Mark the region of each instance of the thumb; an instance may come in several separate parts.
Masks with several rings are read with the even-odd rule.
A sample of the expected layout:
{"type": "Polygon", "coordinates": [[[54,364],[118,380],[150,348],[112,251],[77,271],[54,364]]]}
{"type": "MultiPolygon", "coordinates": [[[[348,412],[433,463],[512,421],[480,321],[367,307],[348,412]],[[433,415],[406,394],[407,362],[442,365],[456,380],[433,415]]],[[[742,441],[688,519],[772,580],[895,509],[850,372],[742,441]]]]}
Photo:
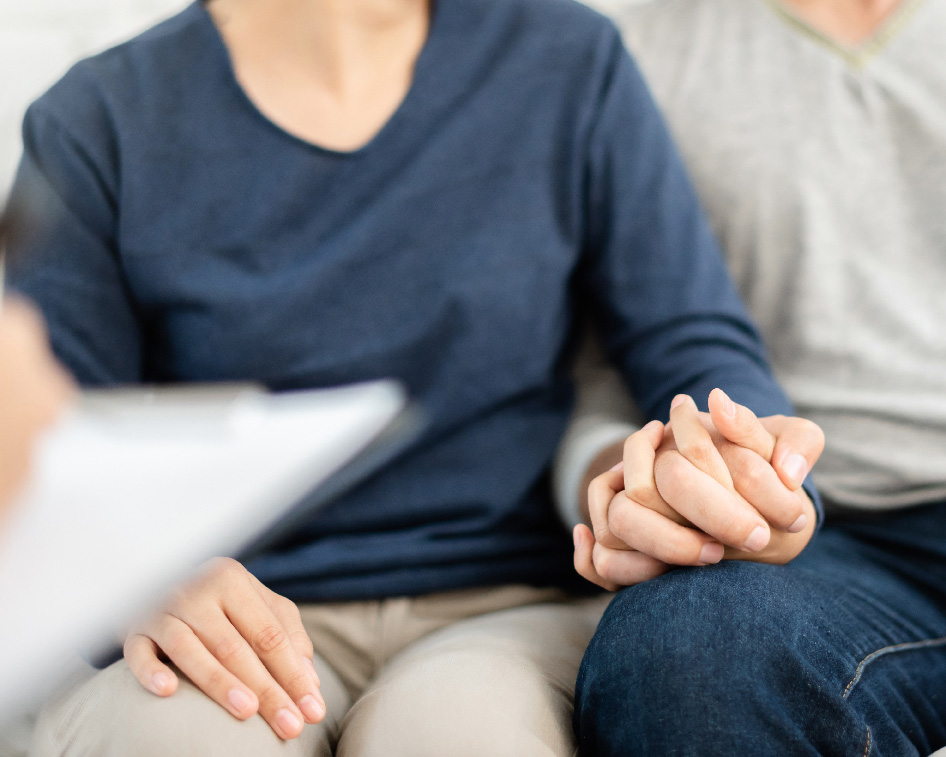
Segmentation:
{"type": "Polygon", "coordinates": [[[762,423],[775,437],[777,441],[772,457],[772,464],[785,485],[792,489],[796,489],[802,485],[808,473],[819,458],[824,448],[825,440],[824,433],[818,425],[806,419],[781,416],[774,416],[762,419],[762,423]]]}
{"type": "Polygon", "coordinates": [[[732,401],[722,389],[716,388],[709,394],[708,403],[711,418],[716,428],[722,436],[732,443],[754,452],[770,463],[777,440],[750,409],[732,401]]]}

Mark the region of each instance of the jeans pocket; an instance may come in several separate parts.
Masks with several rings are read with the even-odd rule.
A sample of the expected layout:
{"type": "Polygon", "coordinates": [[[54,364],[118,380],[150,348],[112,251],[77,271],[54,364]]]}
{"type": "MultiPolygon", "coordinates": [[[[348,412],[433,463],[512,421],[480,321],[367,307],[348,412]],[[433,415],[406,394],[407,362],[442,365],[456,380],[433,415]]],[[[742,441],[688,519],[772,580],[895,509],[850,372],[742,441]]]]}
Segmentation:
{"type": "Polygon", "coordinates": [[[841,698],[847,699],[860,681],[867,667],[881,657],[892,654],[938,647],[946,647],[946,636],[910,642],[906,642],[881,648],[866,656],[858,665],[853,677],[847,685],[841,698]]]}

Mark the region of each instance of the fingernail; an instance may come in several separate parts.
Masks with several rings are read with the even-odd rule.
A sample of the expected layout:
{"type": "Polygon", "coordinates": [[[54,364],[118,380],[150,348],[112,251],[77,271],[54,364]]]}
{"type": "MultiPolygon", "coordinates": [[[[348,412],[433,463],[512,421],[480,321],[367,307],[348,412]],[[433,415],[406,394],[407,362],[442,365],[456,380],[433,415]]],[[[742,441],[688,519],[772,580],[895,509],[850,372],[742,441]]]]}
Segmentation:
{"type": "Polygon", "coordinates": [[[621,461],[616,464],[610,469],[609,468],[609,472],[614,472],[619,470],[623,468],[623,461],[621,461]]]}
{"type": "Polygon", "coordinates": [[[701,550],[700,557],[700,562],[705,565],[714,564],[718,563],[723,558],[724,552],[724,548],[721,544],[711,542],[704,545],[701,550]]]}
{"type": "Polygon", "coordinates": [[[307,695],[299,701],[299,706],[303,714],[311,723],[319,720],[324,716],[324,709],[319,703],[313,695],[307,695]]]}
{"type": "Polygon", "coordinates": [[[170,684],[170,678],[167,674],[160,672],[153,675],[151,680],[155,691],[158,693],[163,693],[170,684]]]}
{"type": "Polygon", "coordinates": [[[769,541],[769,533],[767,529],[761,526],[757,526],[750,534],[744,545],[744,549],[751,552],[757,552],[766,546],[769,541]]]}
{"type": "Polygon", "coordinates": [[[684,402],[687,396],[682,394],[674,397],[671,403],[671,410],[675,408],[684,402]]]}
{"type": "Polygon", "coordinates": [[[242,714],[253,708],[252,700],[245,692],[239,689],[231,689],[228,693],[228,699],[234,712],[242,714]]]}
{"type": "Polygon", "coordinates": [[[299,720],[290,710],[283,708],[278,711],[276,715],[276,723],[287,736],[293,737],[302,729],[302,724],[299,720]]]}
{"type": "Polygon", "coordinates": [[[788,531],[791,533],[798,533],[802,531],[806,527],[808,518],[805,514],[801,514],[796,520],[789,528],[788,531]]]}
{"type": "Polygon", "coordinates": [[[735,417],[736,413],[736,406],[735,404],[724,391],[720,389],[721,394],[724,399],[723,406],[723,411],[727,416],[731,417],[735,417]]]}
{"type": "Polygon", "coordinates": [[[783,469],[790,479],[798,485],[802,483],[808,471],[807,460],[801,455],[796,453],[790,455],[785,458],[782,464],[783,469]]]}

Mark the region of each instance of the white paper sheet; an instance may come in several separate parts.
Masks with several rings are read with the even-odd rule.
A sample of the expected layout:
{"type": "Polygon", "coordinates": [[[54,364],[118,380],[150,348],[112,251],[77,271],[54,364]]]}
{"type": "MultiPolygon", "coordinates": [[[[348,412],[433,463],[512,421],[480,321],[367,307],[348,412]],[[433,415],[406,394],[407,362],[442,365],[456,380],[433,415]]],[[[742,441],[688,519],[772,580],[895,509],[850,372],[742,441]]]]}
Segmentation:
{"type": "Polygon", "coordinates": [[[382,382],[344,388],[272,396],[253,390],[99,394],[87,397],[39,443],[31,482],[17,504],[0,541],[0,714],[26,706],[69,672],[77,649],[107,644],[107,637],[139,614],[151,610],[169,587],[211,556],[231,553],[277,521],[301,497],[328,479],[367,446],[406,407],[404,394],[394,383],[382,382]]]}

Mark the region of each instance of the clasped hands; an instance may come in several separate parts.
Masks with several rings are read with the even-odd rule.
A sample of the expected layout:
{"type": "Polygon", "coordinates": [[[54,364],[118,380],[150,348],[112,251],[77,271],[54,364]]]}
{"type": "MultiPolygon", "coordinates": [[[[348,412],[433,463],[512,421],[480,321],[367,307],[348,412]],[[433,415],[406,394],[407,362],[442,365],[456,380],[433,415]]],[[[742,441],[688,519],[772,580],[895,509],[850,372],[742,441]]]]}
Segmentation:
{"type": "Polygon", "coordinates": [[[732,401],[721,389],[714,389],[709,396],[709,413],[700,413],[690,396],[678,395],[673,401],[668,425],[653,420],[625,441],[622,462],[593,480],[588,491],[588,510],[593,532],[585,525],[575,526],[575,569],[585,578],[609,591],[646,581],[679,566],[703,566],[730,559],[786,564],[804,549],[816,528],[816,509],[801,484],[823,450],[824,437],[820,428],[809,420],[782,416],[758,418],[747,408],[732,401]]]}

